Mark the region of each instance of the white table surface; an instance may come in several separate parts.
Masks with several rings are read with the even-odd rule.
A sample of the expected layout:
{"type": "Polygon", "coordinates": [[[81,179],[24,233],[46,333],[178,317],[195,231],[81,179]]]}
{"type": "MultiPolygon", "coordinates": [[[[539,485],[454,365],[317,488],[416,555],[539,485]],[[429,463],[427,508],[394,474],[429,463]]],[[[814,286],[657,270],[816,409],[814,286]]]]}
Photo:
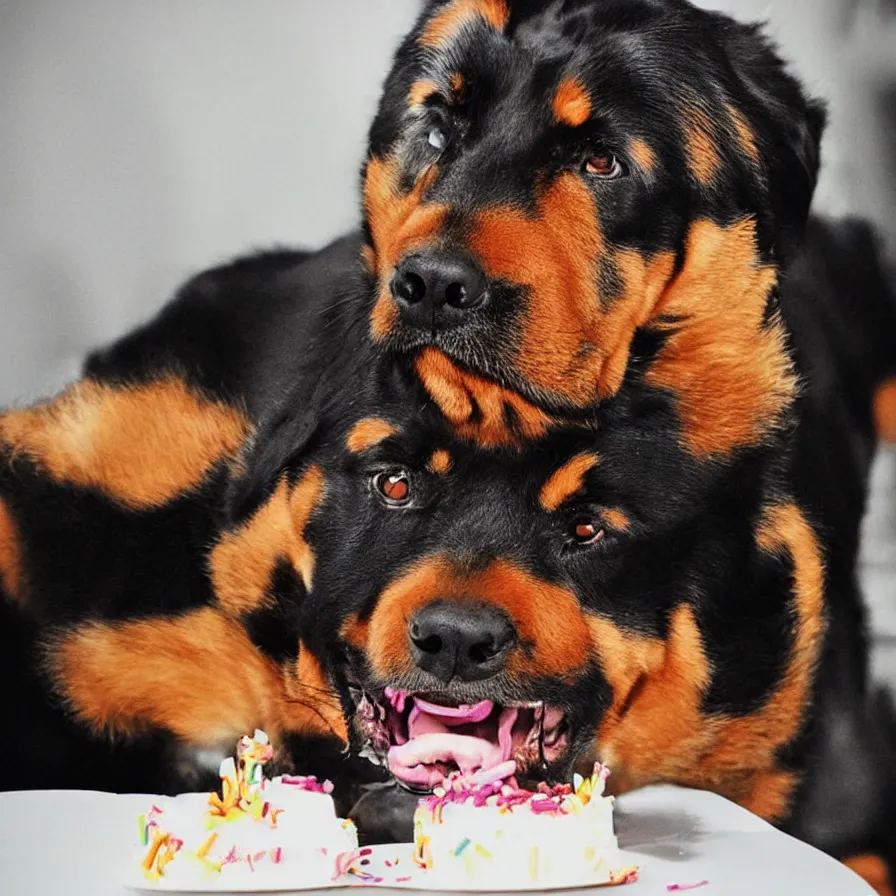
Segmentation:
{"type": "MultiPolygon", "coordinates": [[[[691,892],[696,896],[869,896],[874,892],[846,867],[818,851],[779,832],[760,819],[715,794],[670,787],[653,787],[619,798],[616,815],[620,845],[640,867],[640,881],[625,887],[574,891],[602,896],[664,896],[667,884],[709,880],[709,885],[691,892]]],[[[0,792],[0,895],[5,896],[135,896],[119,882],[121,858],[133,833],[136,818],[152,798],[145,795],[120,796],[80,791],[0,792]]],[[[408,891],[375,888],[377,892],[407,895],[408,891]]]]}

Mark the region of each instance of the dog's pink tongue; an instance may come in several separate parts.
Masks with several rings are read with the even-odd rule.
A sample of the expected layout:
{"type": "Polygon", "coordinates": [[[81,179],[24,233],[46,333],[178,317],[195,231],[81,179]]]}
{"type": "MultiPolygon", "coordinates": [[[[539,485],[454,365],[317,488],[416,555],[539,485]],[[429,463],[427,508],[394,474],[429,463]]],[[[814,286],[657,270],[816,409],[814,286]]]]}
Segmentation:
{"type": "Polygon", "coordinates": [[[486,772],[508,762],[512,746],[511,731],[519,711],[514,708],[504,709],[497,720],[488,720],[495,708],[493,703],[487,700],[457,707],[444,706],[412,697],[414,703],[408,715],[408,741],[391,747],[388,754],[389,769],[397,779],[411,786],[429,789],[442,783],[446,775],[456,768],[465,776],[486,772]]]}
{"type": "Polygon", "coordinates": [[[415,787],[430,789],[442,783],[448,773],[454,769],[448,766],[456,766],[465,776],[498,765],[503,761],[500,746],[482,738],[453,734],[430,733],[419,735],[402,745],[391,747],[388,753],[389,766],[393,775],[401,781],[415,787]]]}
{"type": "Polygon", "coordinates": [[[484,700],[472,705],[463,705],[456,707],[445,706],[432,703],[419,698],[414,698],[414,705],[410,713],[408,722],[410,737],[414,736],[413,732],[414,722],[420,715],[431,716],[443,720],[445,725],[452,727],[462,724],[480,722],[487,718],[494,708],[493,701],[484,700]]]}

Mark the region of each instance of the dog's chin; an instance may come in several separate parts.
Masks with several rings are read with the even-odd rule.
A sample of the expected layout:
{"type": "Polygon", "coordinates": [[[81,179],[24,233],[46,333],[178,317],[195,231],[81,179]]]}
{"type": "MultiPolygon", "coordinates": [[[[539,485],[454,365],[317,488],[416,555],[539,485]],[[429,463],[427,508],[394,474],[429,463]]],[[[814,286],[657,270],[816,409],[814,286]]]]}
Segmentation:
{"type": "Polygon", "coordinates": [[[571,755],[572,731],[565,711],[542,701],[501,702],[484,694],[477,700],[467,696],[462,701],[446,692],[428,690],[424,692],[385,687],[373,689],[350,688],[353,710],[352,728],[360,743],[361,754],[374,763],[385,766],[398,785],[416,793],[428,793],[456,773],[482,782],[511,778],[524,785],[565,779],[572,763],[571,755]]]}
{"type": "Polygon", "coordinates": [[[382,346],[394,355],[406,357],[413,363],[423,350],[428,348],[437,350],[462,369],[518,395],[537,408],[552,416],[576,418],[583,410],[555,396],[549,395],[534,387],[520,376],[512,362],[505,360],[505,349],[512,355],[511,349],[501,344],[503,339],[484,338],[483,334],[473,334],[455,330],[437,330],[429,331],[404,326],[399,323],[382,341],[382,346]]]}

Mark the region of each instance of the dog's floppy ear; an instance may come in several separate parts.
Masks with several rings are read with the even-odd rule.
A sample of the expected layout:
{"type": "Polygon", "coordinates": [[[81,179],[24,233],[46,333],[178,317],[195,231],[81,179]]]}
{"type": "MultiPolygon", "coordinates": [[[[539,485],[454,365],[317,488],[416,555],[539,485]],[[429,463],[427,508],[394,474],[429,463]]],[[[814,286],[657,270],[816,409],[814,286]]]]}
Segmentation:
{"type": "Polygon", "coordinates": [[[304,459],[312,452],[321,428],[324,411],[324,384],[319,380],[309,396],[306,389],[296,392],[266,420],[260,424],[252,439],[248,441],[228,490],[226,510],[229,524],[237,524],[249,518],[272,494],[284,471],[301,468],[304,459]]]}
{"type": "Polygon", "coordinates": [[[733,71],[739,81],[736,102],[755,134],[769,200],[775,219],[772,223],[779,244],[786,254],[794,242],[802,238],[818,176],[820,163],[820,144],[826,122],[826,110],[823,102],[808,96],[799,80],[788,71],[775,46],[765,34],[761,24],[741,24],[724,17],[723,39],[733,71]]]}
{"type": "Polygon", "coordinates": [[[330,340],[332,352],[324,364],[318,354],[310,353],[307,363],[301,366],[290,391],[259,424],[253,437],[248,441],[229,487],[226,506],[229,522],[235,524],[247,519],[271,496],[284,473],[297,474],[310,462],[311,455],[345,414],[361,397],[374,374],[375,358],[373,347],[359,337],[354,319],[330,340]]]}

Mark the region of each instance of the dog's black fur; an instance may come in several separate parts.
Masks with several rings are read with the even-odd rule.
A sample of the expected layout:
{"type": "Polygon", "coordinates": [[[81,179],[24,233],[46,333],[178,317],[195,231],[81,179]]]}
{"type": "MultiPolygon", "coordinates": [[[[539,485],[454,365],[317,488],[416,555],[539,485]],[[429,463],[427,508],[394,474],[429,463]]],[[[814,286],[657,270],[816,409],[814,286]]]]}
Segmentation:
{"type": "MultiPolygon", "coordinates": [[[[159,372],[178,369],[207,394],[257,407],[259,431],[239,476],[218,464],[191,490],[154,512],[135,512],[96,490],[59,482],[7,443],[8,460],[1,481],[4,506],[15,520],[24,568],[21,591],[3,602],[6,674],[16,682],[9,719],[23,733],[17,785],[172,791],[211,784],[211,774],[193,760],[195,743],[151,723],[137,734],[109,736],[65,708],[65,682],[47,682],[42,641],[58,627],[76,630],[85,619],[121,624],[143,617],[165,618],[217,602],[207,571],[207,549],[221,531],[249,519],[268,499],[280,471],[321,462],[329,479],[359,474],[357,460],[346,456],[341,438],[354,423],[371,415],[393,420],[429,449],[441,437],[461,463],[465,452],[474,471],[494,452],[452,440],[449,428],[405,368],[356,343],[357,315],[347,303],[324,315],[302,310],[332,304],[331,280],[321,289],[321,270],[332,270],[333,257],[344,257],[343,282],[349,285],[356,242],[344,241],[311,258],[258,257],[199,275],[149,327],[90,359],[88,379],[122,387],[154,382],[159,372]],[[216,375],[206,353],[198,365],[195,344],[175,349],[177,338],[204,332],[205,323],[182,327],[182,320],[202,321],[207,308],[230,309],[215,320],[236,320],[261,298],[290,311],[295,345],[309,332],[300,322],[323,324],[311,343],[337,364],[326,364],[312,351],[294,360],[292,390],[284,384],[276,402],[234,382],[239,373],[267,388],[257,359],[277,355],[247,352],[226,383],[227,365],[216,375]],[[327,388],[320,387],[319,371],[328,371],[327,388]],[[263,408],[281,407],[264,419],[263,408]]],[[[833,225],[812,221],[807,245],[785,277],[782,302],[806,379],[794,454],[801,470],[800,497],[824,537],[833,622],[819,674],[817,712],[792,762],[809,770],[787,823],[794,832],[838,855],[870,848],[890,855],[888,836],[890,721],[889,702],[875,694],[867,679],[863,608],[855,578],[857,540],[874,440],[870,401],[875,385],[889,373],[886,334],[894,329],[892,297],[868,226],[855,221],[833,225]]],[[[309,593],[293,578],[284,594],[290,612],[253,631],[258,650],[286,662],[282,644],[305,642],[339,682],[343,652],[337,620],[362,607],[361,597],[427,549],[418,518],[403,535],[386,519],[362,521],[358,494],[329,492],[339,500],[321,503],[307,537],[316,548],[318,586],[309,593]]],[[[378,778],[372,767],[341,759],[340,741],[285,731],[284,766],[331,775],[347,786],[339,801],[347,809],[357,797],[358,785],[378,778]]],[[[755,688],[773,687],[783,654],[766,638],[749,645],[740,681],[721,684],[719,708],[760,705],[755,688]],[[767,686],[756,676],[764,655],[767,686]]],[[[498,454],[500,465],[537,485],[571,446],[595,447],[595,437],[574,427],[523,453],[498,454]]],[[[624,468],[623,479],[610,486],[615,501],[651,508],[663,492],[670,525],[678,502],[693,503],[690,481],[679,498],[669,499],[669,480],[624,468]]],[[[476,510],[481,526],[505,530],[513,493],[500,492],[500,471],[457,481],[478,507],[488,506],[496,519],[476,510]]],[[[608,409],[607,439],[657,439],[662,429],[635,425],[608,409]]],[[[665,574],[644,520],[642,570],[649,578],[665,574]]],[[[648,456],[651,469],[674,468],[675,460],[661,461],[662,437],[648,456]]],[[[750,480],[740,485],[730,513],[741,515],[750,480]]],[[[601,556],[601,566],[635,546],[617,543],[601,556]]],[[[369,824],[382,823],[383,802],[373,801],[369,824]]],[[[638,456],[633,449],[609,449],[612,457],[638,456]]],[[[209,701],[214,704],[215,669],[209,669],[209,701]]],[[[459,509],[456,524],[462,529],[471,522],[459,509]]],[[[544,566],[536,548],[526,561],[544,566]]],[[[631,587],[651,590],[637,575],[631,587]]],[[[592,696],[606,692],[593,682],[592,696]]],[[[275,338],[291,342],[281,328],[275,338]]]]}

